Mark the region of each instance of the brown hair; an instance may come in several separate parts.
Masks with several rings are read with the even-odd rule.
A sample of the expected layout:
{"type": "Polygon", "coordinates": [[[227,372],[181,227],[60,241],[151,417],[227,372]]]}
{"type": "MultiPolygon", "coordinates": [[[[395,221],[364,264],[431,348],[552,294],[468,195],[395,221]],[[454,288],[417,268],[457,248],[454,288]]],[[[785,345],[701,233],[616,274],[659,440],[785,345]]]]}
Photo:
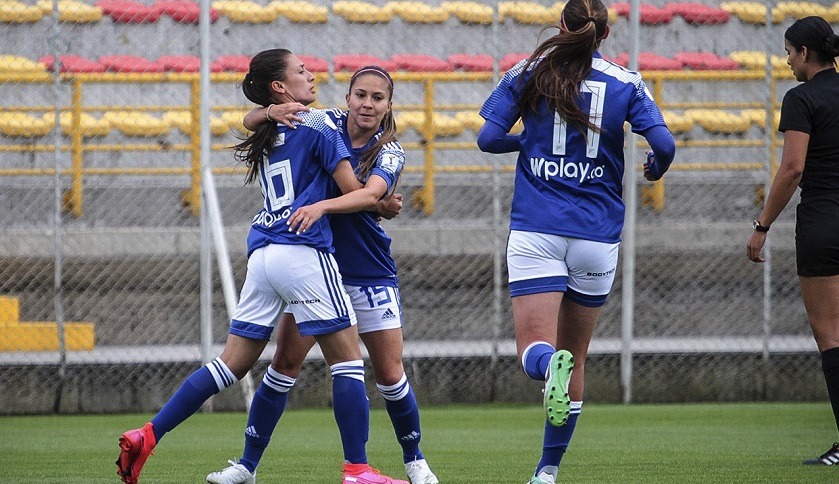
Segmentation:
{"type": "MultiPolygon", "coordinates": [[[[369,175],[382,148],[388,143],[396,141],[396,124],[392,109],[391,107],[385,114],[380,125],[382,131],[375,143],[369,148],[362,153],[356,170],[356,174],[360,180],[364,180],[369,175]]],[[[392,101],[394,85],[393,81],[387,70],[378,66],[371,65],[362,67],[355,72],[351,78],[349,86],[350,93],[353,86],[358,78],[364,75],[370,74],[377,75],[388,81],[388,89],[389,101],[392,101]]]]}
{"type": "Polygon", "coordinates": [[[579,86],[591,73],[592,56],[607,32],[608,11],[600,0],[571,0],[564,6],[559,25],[546,26],[542,31],[556,27],[560,32],[541,43],[527,61],[524,67],[525,73],[532,68],[532,73],[525,83],[521,101],[522,109],[530,109],[537,113],[542,99],[546,100],[549,108],[559,113],[564,120],[585,133],[586,128],[599,132],[599,128],[593,124],[579,106],[581,95],[579,86]]]}

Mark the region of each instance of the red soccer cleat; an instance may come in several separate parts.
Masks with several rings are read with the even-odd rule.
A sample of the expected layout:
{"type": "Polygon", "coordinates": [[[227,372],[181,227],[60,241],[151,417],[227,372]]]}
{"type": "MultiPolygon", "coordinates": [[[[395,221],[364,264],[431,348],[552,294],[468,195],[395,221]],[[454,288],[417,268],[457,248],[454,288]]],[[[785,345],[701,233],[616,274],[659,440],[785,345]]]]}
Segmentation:
{"type": "Polygon", "coordinates": [[[156,444],[156,439],[153,430],[153,425],[149,422],[139,429],[130,430],[123,433],[119,440],[120,452],[119,456],[116,462],[117,468],[117,473],[125,484],[137,484],[139,480],[139,476],[146,461],[150,455],[153,455],[153,450],[156,444]]]}
{"type": "Polygon", "coordinates": [[[356,464],[344,463],[342,484],[411,484],[410,482],[393,478],[383,475],[377,470],[366,464],[356,464]]]}

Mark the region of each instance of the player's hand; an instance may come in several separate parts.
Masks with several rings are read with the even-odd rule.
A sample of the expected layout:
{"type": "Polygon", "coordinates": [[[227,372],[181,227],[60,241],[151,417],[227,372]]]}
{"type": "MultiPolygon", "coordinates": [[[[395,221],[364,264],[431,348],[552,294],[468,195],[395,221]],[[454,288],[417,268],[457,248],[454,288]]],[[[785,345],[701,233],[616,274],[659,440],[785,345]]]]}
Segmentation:
{"type": "Polygon", "coordinates": [[[323,216],[324,211],[319,203],[315,203],[315,204],[304,206],[297,209],[288,219],[287,224],[289,227],[289,232],[296,232],[297,235],[304,233],[316,222],[323,216]]]}
{"type": "Polygon", "coordinates": [[[761,251],[766,241],[767,233],[763,232],[753,231],[753,232],[747,244],[747,257],[754,262],[765,262],[765,259],[761,255],[761,251]]]}
{"type": "Polygon", "coordinates": [[[647,161],[643,164],[643,171],[645,179],[649,181],[656,181],[660,179],[662,175],[659,171],[654,152],[652,151],[646,151],[646,157],[647,161]]]}
{"type": "Polygon", "coordinates": [[[296,130],[295,122],[299,123],[303,121],[295,114],[301,111],[309,112],[310,108],[297,102],[291,102],[274,105],[270,108],[270,120],[296,130]]]}
{"type": "Polygon", "coordinates": [[[382,218],[389,220],[394,218],[400,213],[403,203],[403,194],[395,193],[390,196],[384,198],[377,202],[376,211],[382,218]]]}

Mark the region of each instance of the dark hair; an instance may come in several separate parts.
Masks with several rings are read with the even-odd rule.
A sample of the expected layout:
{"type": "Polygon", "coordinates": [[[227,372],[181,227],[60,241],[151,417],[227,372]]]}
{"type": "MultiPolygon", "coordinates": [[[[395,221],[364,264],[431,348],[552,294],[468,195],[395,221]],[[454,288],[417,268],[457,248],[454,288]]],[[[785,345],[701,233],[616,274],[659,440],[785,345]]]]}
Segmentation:
{"type": "MultiPolygon", "coordinates": [[[[359,163],[356,169],[356,174],[360,180],[364,180],[369,174],[383,146],[396,140],[396,124],[392,109],[388,109],[383,118],[380,125],[382,131],[376,142],[361,155],[359,163]]],[[[380,76],[388,81],[388,88],[389,100],[392,100],[394,84],[392,79],[388,72],[382,67],[372,65],[363,67],[357,70],[350,79],[349,90],[350,92],[357,79],[363,75],[371,74],[380,76]]]]}
{"type": "MultiPolygon", "coordinates": [[[[292,53],[286,49],[270,49],[258,53],[250,61],[249,70],[246,74],[242,83],[242,90],[247,99],[256,104],[263,106],[268,106],[274,102],[271,86],[272,82],[277,80],[281,81],[285,80],[285,73],[288,66],[288,61],[292,53]]],[[[254,132],[243,141],[235,146],[235,158],[248,167],[245,183],[250,183],[257,179],[261,162],[275,144],[277,133],[277,123],[261,123],[254,132]]]]}
{"type": "Polygon", "coordinates": [[[532,67],[532,72],[524,87],[521,102],[522,109],[538,110],[542,97],[546,100],[549,108],[559,113],[562,118],[585,133],[586,128],[599,132],[599,128],[593,124],[579,106],[581,96],[578,85],[590,75],[593,55],[607,31],[608,12],[601,0],[571,0],[564,6],[559,25],[547,25],[542,31],[556,27],[560,32],[540,44],[527,61],[524,68],[525,72],[532,67]]]}
{"type": "Polygon", "coordinates": [[[834,32],[830,24],[823,18],[816,16],[810,16],[795,21],[786,31],[784,35],[785,39],[799,52],[802,47],[806,46],[809,52],[815,53],[815,61],[823,65],[830,64],[835,64],[835,57],[839,56],[839,37],[834,32]]]}

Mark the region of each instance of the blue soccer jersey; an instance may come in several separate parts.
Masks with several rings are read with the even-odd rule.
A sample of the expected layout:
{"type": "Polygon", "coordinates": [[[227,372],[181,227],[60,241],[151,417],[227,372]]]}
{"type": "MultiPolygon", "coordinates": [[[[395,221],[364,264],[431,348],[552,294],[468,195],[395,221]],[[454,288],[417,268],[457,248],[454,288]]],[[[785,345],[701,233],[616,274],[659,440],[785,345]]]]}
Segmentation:
{"type": "Polygon", "coordinates": [[[622,178],[624,170],[624,122],[630,122],[633,132],[642,133],[655,126],[666,124],[639,74],[607,61],[596,53],[592,63],[592,72],[579,88],[583,98],[580,106],[591,122],[602,130],[598,133],[588,129],[585,136],[577,127],[568,125],[557,113],[551,112],[544,100],[537,113],[518,104],[530,71],[524,72],[525,60],[519,63],[506,73],[479,112],[487,121],[495,123],[508,131],[521,116],[525,128],[521,136],[511,214],[510,229],[552,234],[609,243],[619,242],[624,219],[624,204],[622,198],[622,178]]]}
{"type": "MultiPolygon", "coordinates": [[[[390,251],[391,239],[377,222],[377,214],[368,211],[346,214],[331,214],[329,218],[334,238],[335,258],[345,284],[360,286],[397,286],[396,267],[390,251]]],[[[368,177],[376,175],[384,179],[388,187],[387,194],[392,194],[405,162],[404,149],[395,141],[385,145],[380,152],[368,177]]],[[[356,149],[351,149],[350,161],[354,169],[357,167],[363,153],[379,139],[380,133],[364,146],[356,149]]],[[[346,125],[348,113],[342,112],[340,133],[347,147],[352,146],[346,125]]]]}
{"type": "Polygon", "coordinates": [[[259,167],[259,179],[264,199],[263,209],[253,218],[248,238],[248,255],[258,248],[271,244],[304,245],[325,251],[332,251],[332,234],[326,218],[321,218],[306,231],[299,234],[289,231],[286,222],[293,212],[300,207],[318,202],[326,198],[334,170],[341,160],[349,157],[349,153],[340,135],[337,120],[331,110],[313,110],[296,114],[303,120],[295,130],[278,124],[278,134],[275,145],[259,167]]]}

